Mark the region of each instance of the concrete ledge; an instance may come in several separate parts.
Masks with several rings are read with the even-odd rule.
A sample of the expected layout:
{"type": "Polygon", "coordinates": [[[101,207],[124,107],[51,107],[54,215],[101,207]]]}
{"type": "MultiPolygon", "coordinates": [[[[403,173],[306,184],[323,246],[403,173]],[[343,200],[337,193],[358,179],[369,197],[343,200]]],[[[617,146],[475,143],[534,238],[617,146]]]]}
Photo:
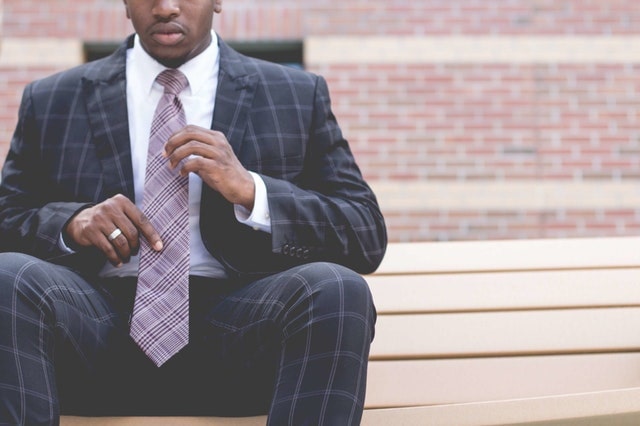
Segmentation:
{"type": "Polygon", "coordinates": [[[338,36],[330,37],[308,37],[305,41],[305,64],[384,63],[394,64],[413,63],[507,63],[511,64],[526,63],[635,63],[640,62],[640,37],[634,36],[602,37],[538,36],[534,37],[520,36],[470,36],[434,37],[338,36]]]}
{"type": "Polygon", "coordinates": [[[83,62],[83,49],[81,40],[77,39],[45,38],[34,38],[30,39],[24,38],[5,38],[0,40],[0,66],[27,66],[42,67],[49,66],[65,68],[77,65],[83,62]]]}
{"type": "Polygon", "coordinates": [[[526,181],[475,181],[461,182],[439,181],[371,181],[370,183],[378,198],[383,211],[421,211],[446,209],[455,210],[517,210],[568,209],[637,209],[640,204],[640,184],[633,182],[587,182],[530,180],[526,181]]]}

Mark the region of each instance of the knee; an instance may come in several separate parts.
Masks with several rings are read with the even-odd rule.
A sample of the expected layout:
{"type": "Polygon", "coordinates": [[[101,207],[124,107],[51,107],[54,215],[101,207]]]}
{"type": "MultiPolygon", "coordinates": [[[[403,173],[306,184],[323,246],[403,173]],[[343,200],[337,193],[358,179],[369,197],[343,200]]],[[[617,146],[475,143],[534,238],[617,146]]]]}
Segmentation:
{"type": "Polygon", "coordinates": [[[22,281],[28,276],[30,263],[37,261],[37,259],[22,253],[6,252],[8,253],[0,253],[0,299],[7,300],[6,296],[13,293],[22,281]]]}
{"type": "Polygon", "coordinates": [[[35,305],[41,305],[46,294],[52,294],[56,292],[51,288],[51,269],[47,267],[47,262],[26,254],[8,252],[10,253],[0,253],[0,297],[1,303],[16,303],[16,301],[29,302],[35,305]]]}
{"type": "Polygon", "coordinates": [[[364,278],[359,274],[350,269],[336,264],[319,262],[307,265],[301,273],[307,286],[314,306],[326,315],[337,313],[347,319],[353,317],[364,321],[373,327],[376,315],[374,303],[369,286],[364,278]]]}

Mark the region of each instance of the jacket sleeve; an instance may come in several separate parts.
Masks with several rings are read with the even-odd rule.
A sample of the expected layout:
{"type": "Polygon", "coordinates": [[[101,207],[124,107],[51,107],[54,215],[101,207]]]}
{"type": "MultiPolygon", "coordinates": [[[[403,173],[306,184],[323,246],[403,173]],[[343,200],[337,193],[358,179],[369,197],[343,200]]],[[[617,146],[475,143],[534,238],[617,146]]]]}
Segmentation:
{"type": "MultiPolygon", "coordinates": [[[[305,72],[266,65],[257,74],[264,74],[261,83],[250,89],[256,95],[250,102],[252,108],[239,107],[237,102],[219,103],[215,108],[227,110],[228,120],[235,119],[238,110],[250,111],[247,118],[231,129],[220,120],[219,129],[232,137],[236,152],[245,167],[261,175],[267,189],[271,234],[256,230],[237,221],[231,204],[215,191],[203,187],[200,226],[205,245],[233,274],[248,278],[278,272],[299,264],[320,261],[337,263],[361,273],[370,273],[378,267],[385,253],[387,242],[386,226],[374,193],[365,181],[331,110],[328,89],[324,78],[305,72]]],[[[231,93],[221,99],[233,99],[231,93]]]]}
{"type": "Polygon", "coordinates": [[[25,88],[20,106],[17,126],[11,141],[9,151],[4,163],[0,185],[0,251],[18,251],[46,259],[52,259],[65,254],[58,245],[59,237],[65,223],[87,203],[67,202],[57,199],[48,182],[46,162],[42,158],[40,126],[36,118],[32,95],[33,83],[25,88]]]}
{"type": "Polygon", "coordinates": [[[267,189],[272,228],[272,250],[289,257],[331,261],[345,265],[361,273],[373,272],[379,265],[385,252],[387,241],[385,223],[375,196],[361,174],[347,142],[343,136],[332,110],[327,86],[323,77],[317,77],[314,99],[312,123],[303,172],[300,180],[297,184],[283,180],[264,177],[267,189]]]}

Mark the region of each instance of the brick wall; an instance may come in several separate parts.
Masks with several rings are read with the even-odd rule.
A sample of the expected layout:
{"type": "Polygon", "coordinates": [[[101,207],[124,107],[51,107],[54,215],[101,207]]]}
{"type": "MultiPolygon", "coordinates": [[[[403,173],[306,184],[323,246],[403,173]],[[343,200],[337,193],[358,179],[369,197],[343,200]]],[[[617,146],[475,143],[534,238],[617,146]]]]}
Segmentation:
{"type": "Polygon", "coordinates": [[[344,123],[345,133],[357,136],[351,143],[362,155],[362,165],[374,179],[531,179],[535,178],[584,179],[613,179],[638,178],[640,170],[640,64],[614,65],[490,65],[343,66],[317,66],[316,70],[327,77],[333,94],[335,111],[344,123]]]}
{"type": "MultiPolygon", "coordinates": [[[[336,114],[365,174],[378,192],[389,226],[392,241],[618,235],[636,234],[640,225],[640,97],[640,2],[634,0],[346,0],[329,4],[307,0],[274,0],[267,2],[236,0],[224,2],[222,15],[215,18],[216,29],[227,40],[304,40],[306,67],[328,78],[336,114]]],[[[4,2],[2,36],[6,40],[29,43],[44,39],[119,40],[131,31],[121,0],[25,0],[4,2]]],[[[4,156],[13,127],[21,88],[28,81],[67,66],[44,58],[41,65],[0,62],[0,155],[4,156]]]]}
{"type": "MultiPolygon", "coordinates": [[[[541,34],[586,35],[639,34],[640,6],[633,0],[368,0],[348,0],[326,3],[310,0],[273,0],[258,2],[247,0],[235,0],[222,3],[224,11],[217,27],[230,38],[284,38],[326,34],[433,35],[467,34],[522,35],[541,34]]],[[[128,31],[121,0],[32,0],[10,1],[4,1],[4,34],[11,37],[60,36],[84,37],[90,39],[109,39],[128,31]]]]}

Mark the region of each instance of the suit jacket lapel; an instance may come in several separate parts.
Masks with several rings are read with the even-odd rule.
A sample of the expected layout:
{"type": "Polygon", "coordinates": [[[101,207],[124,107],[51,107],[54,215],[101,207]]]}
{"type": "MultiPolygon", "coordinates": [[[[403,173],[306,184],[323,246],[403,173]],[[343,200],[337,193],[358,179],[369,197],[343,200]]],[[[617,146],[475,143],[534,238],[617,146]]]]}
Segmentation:
{"type": "Polygon", "coordinates": [[[220,64],[219,77],[212,128],[225,134],[236,155],[241,159],[241,146],[246,129],[249,112],[256,91],[257,81],[257,75],[249,73],[245,66],[246,62],[243,56],[234,51],[223,41],[219,39],[220,51],[220,64]]]}
{"type": "Polygon", "coordinates": [[[134,43],[131,36],[114,54],[92,67],[83,80],[83,87],[87,111],[96,149],[102,164],[106,196],[122,193],[134,200],[133,177],[126,96],[126,49],[134,43]]]}
{"type": "MultiPolygon", "coordinates": [[[[212,129],[224,133],[236,155],[242,163],[242,142],[246,131],[249,114],[256,90],[258,78],[256,74],[250,74],[246,67],[246,59],[219,39],[220,53],[220,65],[212,129]]],[[[226,260],[224,254],[219,251],[222,243],[218,236],[222,234],[219,230],[237,226],[232,205],[218,193],[203,185],[200,221],[200,228],[203,241],[208,250],[229,268],[231,267],[226,260]]]]}
{"type": "MultiPolygon", "coordinates": [[[[102,163],[106,195],[125,194],[133,200],[134,196],[133,180],[126,94],[126,50],[133,46],[133,36],[130,36],[116,52],[91,68],[83,80],[83,87],[88,116],[97,152],[102,163]]],[[[212,120],[212,129],[220,131],[225,134],[236,155],[241,156],[241,147],[247,125],[248,116],[255,94],[258,78],[247,70],[245,58],[239,54],[218,38],[220,46],[220,68],[214,116],[212,120]]]]}

